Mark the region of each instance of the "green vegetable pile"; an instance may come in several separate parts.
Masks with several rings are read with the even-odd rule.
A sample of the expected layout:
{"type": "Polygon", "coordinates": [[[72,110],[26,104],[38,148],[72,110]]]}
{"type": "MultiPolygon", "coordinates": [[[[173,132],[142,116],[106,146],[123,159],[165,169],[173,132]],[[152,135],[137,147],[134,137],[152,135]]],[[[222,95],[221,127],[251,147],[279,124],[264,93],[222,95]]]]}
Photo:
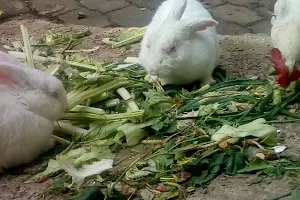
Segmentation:
{"type": "MultiPolygon", "coordinates": [[[[210,86],[206,85],[200,88],[193,85],[185,87],[173,86],[162,87],[157,83],[151,84],[145,81],[146,72],[136,63],[127,59],[123,62],[112,62],[96,61],[80,54],[90,50],[70,51],[77,41],[90,33],[86,32],[66,36],[53,30],[48,32],[44,41],[29,39],[26,27],[22,26],[24,43],[15,42],[8,52],[23,60],[29,65],[51,73],[62,81],[68,94],[69,107],[63,117],[57,122],[53,136],[60,144],[60,153],[50,160],[45,170],[31,177],[26,183],[44,181],[51,177],[55,180],[50,191],[60,193],[71,191],[77,195],[71,199],[129,199],[135,197],[141,198],[138,191],[146,190],[152,193],[151,199],[162,200],[175,198],[182,199],[192,192],[199,186],[205,186],[220,174],[255,173],[272,178],[282,177],[286,171],[300,171],[300,162],[278,155],[273,148],[278,142],[277,129],[270,125],[271,123],[300,120],[295,103],[299,99],[300,91],[296,82],[286,89],[281,88],[271,80],[259,80],[255,79],[241,80],[229,76],[220,69],[213,73],[216,83],[210,86]],[[121,165],[123,161],[128,161],[129,157],[118,158],[119,152],[131,148],[142,146],[143,151],[139,152],[139,158],[132,160],[125,167],[121,165]],[[67,46],[61,50],[62,44],[67,46]],[[276,120],[280,114],[280,121],[276,120]]],[[[143,33],[144,29],[131,29],[123,34],[108,41],[115,47],[127,45],[140,40],[143,33]]]]}

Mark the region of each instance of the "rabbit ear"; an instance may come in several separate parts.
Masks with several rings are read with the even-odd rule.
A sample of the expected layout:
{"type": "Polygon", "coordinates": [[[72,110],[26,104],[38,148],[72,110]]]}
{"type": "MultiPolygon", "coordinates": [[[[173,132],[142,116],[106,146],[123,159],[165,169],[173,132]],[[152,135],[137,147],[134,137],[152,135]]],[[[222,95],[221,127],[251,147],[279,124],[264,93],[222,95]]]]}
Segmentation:
{"type": "Polygon", "coordinates": [[[187,4],[187,0],[175,0],[175,1],[169,14],[168,15],[167,20],[174,20],[179,21],[181,18],[183,14],[187,4]]]}
{"type": "Polygon", "coordinates": [[[0,82],[6,82],[11,80],[12,78],[12,77],[9,71],[3,67],[1,67],[5,64],[0,63],[0,82]]]}
{"type": "Polygon", "coordinates": [[[0,82],[3,84],[15,83],[19,85],[22,84],[23,86],[26,82],[27,85],[28,80],[27,82],[28,77],[27,73],[25,69],[18,66],[14,64],[3,62],[0,61],[0,82]]]}
{"type": "Polygon", "coordinates": [[[197,19],[189,20],[186,22],[187,29],[191,31],[191,35],[192,34],[198,31],[202,31],[210,27],[212,27],[218,25],[218,22],[216,20],[209,18],[205,18],[201,19],[197,19]]]}
{"type": "Polygon", "coordinates": [[[23,65],[17,58],[12,55],[9,54],[4,52],[0,51],[0,62],[10,63],[12,64],[19,65],[23,65]]]}

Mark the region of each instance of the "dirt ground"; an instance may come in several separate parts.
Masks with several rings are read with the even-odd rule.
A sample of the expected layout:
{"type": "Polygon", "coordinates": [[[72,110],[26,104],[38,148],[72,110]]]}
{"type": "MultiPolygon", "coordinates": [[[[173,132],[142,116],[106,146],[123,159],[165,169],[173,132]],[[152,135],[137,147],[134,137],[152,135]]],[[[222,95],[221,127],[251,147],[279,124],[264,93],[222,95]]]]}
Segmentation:
{"type": "MultiPolygon", "coordinates": [[[[241,199],[246,200],[262,200],[277,196],[290,191],[292,181],[288,177],[268,183],[264,180],[254,175],[250,176],[246,175],[239,175],[232,177],[221,175],[206,189],[199,189],[187,199],[192,200],[237,200],[241,199]]],[[[270,43],[268,35],[256,35],[246,34],[248,35],[230,36],[221,36],[222,60],[221,67],[236,75],[243,77],[259,76],[261,78],[266,76],[268,71],[269,65],[268,60],[264,57],[269,53],[270,43]]],[[[30,173],[36,171],[43,162],[39,161],[16,171],[0,176],[0,199],[34,200],[41,199],[54,199],[52,200],[64,199],[61,197],[46,196],[40,195],[48,188],[51,181],[40,184],[24,184],[23,181],[27,179],[30,173]]],[[[121,50],[113,50],[101,41],[102,38],[119,31],[122,28],[107,29],[94,27],[72,26],[67,27],[77,30],[89,29],[93,34],[81,44],[78,48],[92,48],[96,46],[100,46],[99,50],[89,55],[92,57],[107,61],[112,60],[121,60],[129,56],[137,56],[139,45],[135,45],[132,49],[127,51],[121,50]]],[[[17,40],[21,40],[20,24],[25,23],[31,36],[38,38],[43,37],[44,31],[51,28],[63,26],[40,20],[21,20],[17,19],[0,24],[0,45],[8,45],[17,40]]],[[[300,148],[300,129],[298,123],[276,125],[283,140],[282,144],[286,145],[289,149],[284,153],[295,156],[298,156],[300,148]]],[[[131,152],[131,158],[127,159],[127,163],[134,159],[135,153],[131,152]]],[[[138,146],[134,148],[142,148],[138,146]]]]}

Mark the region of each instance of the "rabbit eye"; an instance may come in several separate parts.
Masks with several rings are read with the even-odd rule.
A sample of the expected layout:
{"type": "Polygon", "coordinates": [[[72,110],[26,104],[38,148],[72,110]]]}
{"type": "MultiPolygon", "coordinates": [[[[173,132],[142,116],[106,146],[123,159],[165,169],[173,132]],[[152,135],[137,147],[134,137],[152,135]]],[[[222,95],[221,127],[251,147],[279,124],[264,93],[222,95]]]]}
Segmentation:
{"type": "Polygon", "coordinates": [[[175,52],[176,50],[175,46],[173,46],[170,48],[170,52],[175,52]]]}
{"type": "Polygon", "coordinates": [[[176,47],[174,46],[169,47],[171,48],[164,49],[163,47],[163,51],[168,54],[175,52],[176,52],[176,47]]]}
{"type": "Polygon", "coordinates": [[[149,42],[146,46],[148,48],[150,48],[149,42]]]}

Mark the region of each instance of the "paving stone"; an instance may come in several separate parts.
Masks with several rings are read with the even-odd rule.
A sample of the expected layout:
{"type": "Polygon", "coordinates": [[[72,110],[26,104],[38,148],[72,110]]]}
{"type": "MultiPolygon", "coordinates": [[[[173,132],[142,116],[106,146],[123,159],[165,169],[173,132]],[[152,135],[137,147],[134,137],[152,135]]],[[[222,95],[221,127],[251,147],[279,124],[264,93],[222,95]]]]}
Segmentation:
{"type": "Polygon", "coordinates": [[[208,8],[216,6],[224,3],[226,1],[222,0],[200,0],[200,1],[204,6],[204,7],[208,8]]]}
{"type": "Polygon", "coordinates": [[[116,24],[123,27],[140,27],[145,26],[150,23],[151,19],[154,14],[154,12],[153,12],[148,9],[143,9],[143,10],[134,6],[131,6],[109,13],[109,16],[111,20],[112,21],[116,24]]]}
{"type": "Polygon", "coordinates": [[[125,0],[81,0],[80,3],[81,4],[88,8],[92,10],[98,10],[102,12],[107,12],[111,11],[125,7],[129,5],[125,0]]]}
{"type": "Polygon", "coordinates": [[[32,8],[39,12],[39,14],[43,15],[47,15],[49,14],[54,15],[58,15],[76,9],[80,8],[79,7],[78,3],[74,0],[35,0],[31,0],[32,8]]]}
{"type": "Polygon", "coordinates": [[[237,23],[243,25],[257,21],[263,19],[257,13],[253,11],[248,8],[240,6],[236,6],[227,4],[226,5],[222,5],[217,7],[212,8],[211,10],[214,16],[214,17],[225,20],[226,21],[237,23]]]}
{"type": "Polygon", "coordinates": [[[17,0],[1,0],[1,4],[0,9],[1,11],[2,9],[3,13],[4,14],[0,15],[0,19],[10,16],[18,15],[24,13],[28,12],[29,10],[30,9],[26,7],[28,6],[23,1],[17,0]]]}
{"type": "Polygon", "coordinates": [[[267,17],[271,19],[271,17],[273,13],[273,11],[268,9],[267,7],[263,6],[264,7],[255,8],[256,11],[262,15],[267,17]]]}
{"type": "Polygon", "coordinates": [[[161,4],[164,0],[131,0],[127,1],[137,6],[138,7],[144,7],[148,8],[152,10],[156,10],[161,4]]]}
{"type": "Polygon", "coordinates": [[[228,22],[224,20],[215,18],[219,23],[217,27],[217,30],[218,34],[225,35],[238,35],[242,34],[249,33],[250,30],[241,26],[235,24],[230,22],[228,22]]]}
{"type": "Polygon", "coordinates": [[[237,5],[241,5],[251,7],[256,7],[264,5],[264,1],[252,0],[227,0],[227,2],[233,4],[237,5]]]}
{"type": "Polygon", "coordinates": [[[265,5],[264,6],[268,9],[272,11],[274,10],[274,4],[275,4],[277,0],[265,0],[264,3],[265,1],[265,5]]]}
{"type": "Polygon", "coordinates": [[[107,27],[108,27],[112,25],[112,23],[107,19],[109,18],[105,15],[104,15],[97,11],[93,11],[86,9],[83,8],[78,10],[78,11],[83,12],[85,13],[87,17],[82,19],[78,20],[76,16],[76,11],[72,11],[67,13],[60,16],[58,18],[67,24],[71,24],[84,25],[90,26],[107,27]]]}
{"type": "Polygon", "coordinates": [[[252,30],[253,33],[264,33],[270,35],[271,31],[271,27],[272,27],[269,19],[265,20],[264,20],[258,23],[248,27],[251,31],[252,30]]]}

